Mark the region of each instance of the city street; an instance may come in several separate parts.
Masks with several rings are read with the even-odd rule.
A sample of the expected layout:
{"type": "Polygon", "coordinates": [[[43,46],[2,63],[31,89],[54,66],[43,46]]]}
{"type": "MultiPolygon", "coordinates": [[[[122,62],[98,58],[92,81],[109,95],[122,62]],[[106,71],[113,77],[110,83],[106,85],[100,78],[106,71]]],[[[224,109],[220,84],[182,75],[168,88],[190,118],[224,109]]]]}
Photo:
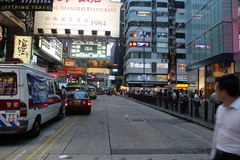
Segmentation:
{"type": "Polygon", "coordinates": [[[43,126],[40,136],[34,139],[14,135],[10,136],[1,136],[0,149],[0,159],[9,160],[35,160],[39,159],[52,160],[66,159],[79,160],[208,160],[211,149],[212,135],[212,131],[203,127],[182,120],[127,99],[123,97],[102,95],[93,101],[92,112],[90,115],[69,115],[60,121],[51,121],[43,126]]]}

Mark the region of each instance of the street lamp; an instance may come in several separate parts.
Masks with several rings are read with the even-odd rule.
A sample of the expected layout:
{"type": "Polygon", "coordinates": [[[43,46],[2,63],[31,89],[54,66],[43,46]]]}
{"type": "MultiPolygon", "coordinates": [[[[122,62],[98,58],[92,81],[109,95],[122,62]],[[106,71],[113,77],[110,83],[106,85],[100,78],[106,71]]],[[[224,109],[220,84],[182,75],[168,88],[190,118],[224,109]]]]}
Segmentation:
{"type": "MultiPolygon", "coordinates": [[[[147,44],[143,44],[143,91],[145,94],[145,77],[146,79],[145,70],[145,45],[147,44]]],[[[141,30],[142,32],[143,39],[143,43],[145,43],[145,39],[144,30],[141,28],[139,27],[135,29],[135,33],[137,30],[141,30]]]]}

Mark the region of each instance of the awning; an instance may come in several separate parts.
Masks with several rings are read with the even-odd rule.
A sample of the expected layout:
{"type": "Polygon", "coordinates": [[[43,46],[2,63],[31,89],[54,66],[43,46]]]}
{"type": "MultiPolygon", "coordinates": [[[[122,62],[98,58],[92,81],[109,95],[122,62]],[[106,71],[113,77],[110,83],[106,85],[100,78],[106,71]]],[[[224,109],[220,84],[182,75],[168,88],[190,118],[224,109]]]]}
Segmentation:
{"type": "Polygon", "coordinates": [[[0,20],[1,24],[7,27],[17,27],[21,29],[25,32],[26,32],[26,27],[24,23],[12,13],[9,11],[2,11],[4,12],[0,12],[0,20]]]}

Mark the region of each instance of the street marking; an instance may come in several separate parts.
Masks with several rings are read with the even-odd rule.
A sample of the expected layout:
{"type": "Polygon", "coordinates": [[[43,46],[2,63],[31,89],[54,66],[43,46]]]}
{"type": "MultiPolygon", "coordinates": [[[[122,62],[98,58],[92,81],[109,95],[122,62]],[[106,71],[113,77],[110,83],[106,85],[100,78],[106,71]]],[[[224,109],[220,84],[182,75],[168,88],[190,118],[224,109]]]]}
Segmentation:
{"type": "Polygon", "coordinates": [[[126,113],[125,116],[126,118],[130,118],[129,117],[126,113]]]}
{"type": "Polygon", "coordinates": [[[27,152],[27,149],[25,150],[21,153],[16,156],[13,160],[18,160],[23,154],[27,152]]]}
{"type": "Polygon", "coordinates": [[[50,137],[43,143],[36,149],[38,150],[36,150],[26,158],[24,159],[26,160],[30,160],[34,157],[32,156],[35,156],[38,152],[39,151],[46,145],[60,132],[74,120],[69,120],[69,121],[62,126],[62,127],[57,130],[55,134],[54,134],[50,137]]]}
{"type": "Polygon", "coordinates": [[[210,134],[213,134],[213,131],[207,128],[201,126],[197,124],[191,123],[187,123],[193,127],[200,129],[210,134]]]}
{"type": "Polygon", "coordinates": [[[65,132],[69,129],[70,125],[70,123],[63,131],[60,135],[57,135],[59,136],[55,138],[48,146],[38,157],[38,159],[42,158],[43,155],[55,144],[58,139],[62,137],[65,132]]]}

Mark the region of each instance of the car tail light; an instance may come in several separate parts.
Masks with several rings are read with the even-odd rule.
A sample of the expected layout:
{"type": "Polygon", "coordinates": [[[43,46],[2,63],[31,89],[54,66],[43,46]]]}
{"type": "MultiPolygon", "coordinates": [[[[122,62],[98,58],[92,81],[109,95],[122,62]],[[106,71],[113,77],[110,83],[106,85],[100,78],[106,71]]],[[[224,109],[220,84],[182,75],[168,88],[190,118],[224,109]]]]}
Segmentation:
{"type": "Polygon", "coordinates": [[[27,111],[27,106],[24,102],[20,102],[20,116],[25,117],[23,116],[27,116],[28,110],[27,111]]]}
{"type": "Polygon", "coordinates": [[[91,106],[91,100],[87,100],[87,105],[90,106],[91,106]]]}

